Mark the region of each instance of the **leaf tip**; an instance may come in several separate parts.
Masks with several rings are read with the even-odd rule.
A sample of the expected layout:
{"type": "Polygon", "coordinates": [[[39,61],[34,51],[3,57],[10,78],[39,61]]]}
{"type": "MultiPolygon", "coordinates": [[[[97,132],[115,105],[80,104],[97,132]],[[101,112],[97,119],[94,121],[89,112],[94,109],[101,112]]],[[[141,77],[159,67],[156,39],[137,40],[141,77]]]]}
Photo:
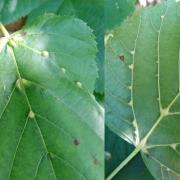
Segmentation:
{"type": "Polygon", "coordinates": [[[164,19],[165,16],[163,15],[161,15],[161,19],[164,19]]]}
{"type": "Polygon", "coordinates": [[[105,46],[107,44],[109,39],[113,38],[115,36],[111,33],[107,33],[105,36],[105,46]]]}
{"type": "Polygon", "coordinates": [[[132,85],[128,86],[128,88],[131,92],[132,89],[132,86],[130,86],[132,85]]]}

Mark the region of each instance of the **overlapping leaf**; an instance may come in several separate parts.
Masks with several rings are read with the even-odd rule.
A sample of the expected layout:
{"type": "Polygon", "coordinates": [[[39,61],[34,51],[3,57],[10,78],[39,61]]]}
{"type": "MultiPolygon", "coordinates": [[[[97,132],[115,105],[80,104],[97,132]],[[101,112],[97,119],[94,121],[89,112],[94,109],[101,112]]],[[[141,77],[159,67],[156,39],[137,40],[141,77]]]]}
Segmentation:
{"type": "Polygon", "coordinates": [[[97,92],[101,94],[105,93],[104,92],[104,40],[103,36],[104,32],[104,1],[102,0],[89,0],[85,2],[82,2],[82,0],[65,0],[67,1],[61,0],[62,1],[56,0],[52,2],[51,0],[36,9],[29,14],[27,19],[27,23],[31,22],[34,18],[35,17],[44,13],[51,12],[62,15],[68,15],[76,17],[81,19],[87,23],[94,31],[98,45],[98,51],[96,60],[98,68],[98,74],[99,74],[96,85],[95,90],[97,92]]]}
{"type": "Polygon", "coordinates": [[[106,121],[109,127],[117,134],[136,146],[141,151],[145,162],[151,172],[156,179],[180,179],[180,112],[179,114],[180,107],[180,79],[180,3],[174,0],[170,0],[159,5],[138,11],[122,25],[122,27],[116,29],[109,37],[106,56],[106,96],[107,112],[106,121]]]}
{"type": "Polygon", "coordinates": [[[1,39],[0,68],[0,140],[1,144],[0,149],[0,179],[6,180],[11,179],[17,180],[40,179],[44,180],[63,179],[96,179],[98,180],[103,178],[103,127],[103,115],[100,107],[95,100],[92,94],[97,74],[95,59],[97,49],[91,30],[80,20],[74,18],[51,15],[44,15],[31,23],[30,25],[10,36],[1,39]]]}
{"type": "Polygon", "coordinates": [[[24,16],[31,12],[31,11],[39,6],[43,3],[47,1],[48,0],[38,0],[34,1],[24,0],[1,0],[0,3],[0,21],[6,24],[10,23],[14,21],[15,21],[22,16],[24,16]]]}

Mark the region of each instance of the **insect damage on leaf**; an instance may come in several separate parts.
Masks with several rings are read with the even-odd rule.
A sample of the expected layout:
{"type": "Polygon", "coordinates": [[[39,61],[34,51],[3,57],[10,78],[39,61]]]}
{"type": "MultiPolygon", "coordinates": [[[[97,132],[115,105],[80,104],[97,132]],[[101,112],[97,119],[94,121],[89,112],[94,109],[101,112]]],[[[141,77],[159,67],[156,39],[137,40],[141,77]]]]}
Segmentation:
{"type": "Polygon", "coordinates": [[[125,60],[125,56],[124,55],[120,55],[118,56],[121,61],[124,61],[125,60]]]}

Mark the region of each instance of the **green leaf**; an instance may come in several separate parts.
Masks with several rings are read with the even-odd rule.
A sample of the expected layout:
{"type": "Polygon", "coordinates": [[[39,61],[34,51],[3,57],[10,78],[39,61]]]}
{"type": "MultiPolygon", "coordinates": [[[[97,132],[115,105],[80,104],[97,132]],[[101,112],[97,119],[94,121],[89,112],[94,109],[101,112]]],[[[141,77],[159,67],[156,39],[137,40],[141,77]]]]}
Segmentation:
{"type": "Polygon", "coordinates": [[[54,0],[52,4],[52,1],[49,1],[36,9],[29,14],[27,19],[27,23],[31,22],[33,19],[41,14],[49,12],[53,12],[57,14],[64,15],[73,16],[81,19],[87,23],[94,31],[98,45],[98,50],[97,57],[96,61],[98,66],[98,71],[99,77],[98,77],[95,89],[96,92],[103,94],[104,90],[104,36],[104,1],[102,0],[89,0],[85,2],[87,3],[82,3],[82,0],[65,0],[58,1],[60,0],[54,0]]]}
{"type": "Polygon", "coordinates": [[[103,179],[103,167],[104,158],[102,153],[103,149],[103,116],[102,109],[93,97],[92,92],[97,73],[95,64],[96,46],[91,30],[80,20],[68,17],[62,17],[54,15],[45,15],[35,20],[31,24],[20,31],[6,38],[8,42],[1,51],[0,56],[0,143],[0,179],[30,180],[33,179],[51,180],[58,179],[103,179]]]}
{"type": "Polygon", "coordinates": [[[114,27],[120,25],[126,17],[132,13],[134,9],[136,0],[105,0],[105,14],[106,30],[110,30],[114,27]]]}
{"type": "Polygon", "coordinates": [[[104,93],[104,36],[104,22],[105,24],[104,17],[104,0],[89,0],[85,2],[87,3],[82,3],[82,0],[66,0],[59,9],[59,10],[58,14],[62,14],[73,15],[83,20],[84,21],[93,29],[96,36],[97,41],[98,45],[98,52],[96,61],[98,66],[98,72],[99,76],[96,83],[95,91],[102,94],[104,93]]]}
{"type": "Polygon", "coordinates": [[[31,12],[31,11],[39,6],[43,3],[47,1],[48,0],[38,0],[34,1],[24,0],[23,1],[17,0],[1,0],[0,5],[0,21],[6,24],[10,23],[14,21],[15,21],[22,16],[24,16],[31,12]]]}
{"type": "Polygon", "coordinates": [[[179,119],[180,113],[180,50],[180,3],[172,0],[153,7],[147,8],[137,12],[120,27],[113,31],[108,40],[106,57],[106,99],[107,109],[106,122],[111,129],[117,134],[132,144],[136,146],[135,151],[128,158],[129,160],[140,151],[147,166],[150,171],[156,179],[180,179],[180,123],[179,119]]]}
{"type": "Polygon", "coordinates": [[[57,13],[58,10],[64,1],[65,0],[45,0],[47,1],[41,4],[43,5],[36,7],[38,8],[33,9],[28,15],[27,17],[26,24],[30,23],[31,22],[37,17],[46,13],[57,13]]]}
{"type": "MultiPolygon", "coordinates": [[[[108,175],[112,172],[114,168],[116,168],[119,164],[121,162],[131,153],[134,148],[134,147],[122,139],[120,138],[106,127],[106,131],[105,129],[106,135],[105,134],[106,143],[105,141],[106,158],[105,171],[106,175],[108,175]]],[[[148,180],[152,180],[154,179],[149,172],[144,164],[140,155],[139,155],[131,161],[124,169],[117,174],[113,180],[120,180],[118,179],[125,180],[148,180]]]]}

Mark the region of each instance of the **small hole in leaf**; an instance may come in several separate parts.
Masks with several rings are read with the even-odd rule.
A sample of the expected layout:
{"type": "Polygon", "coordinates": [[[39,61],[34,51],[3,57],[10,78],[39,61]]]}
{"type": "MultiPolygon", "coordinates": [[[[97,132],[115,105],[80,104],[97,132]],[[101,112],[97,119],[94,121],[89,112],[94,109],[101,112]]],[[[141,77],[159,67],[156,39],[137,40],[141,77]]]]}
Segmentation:
{"type": "Polygon", "coordinates": [[[95,158],[93,161],[94,166],[95,165],[99,165],[99,161],[95,158]]]}
{"type": "Polygon", "coordinates": [[[124,55],[119,55],[118,58],[122,61],[124,62],[125,58],[124,55]]]}
{"type": "Polygon", "coordinates": [[[77,146],[81,143],[80,142],[78,139],[74,139],[73,143],[75,143],[73,144],[77,146]]]}
{"type": "Polygon", "coordinates": [[[82,88],[82,83],[78,81],[75,81],[75,82],[77,86],[77,87],[82,88]]]}

